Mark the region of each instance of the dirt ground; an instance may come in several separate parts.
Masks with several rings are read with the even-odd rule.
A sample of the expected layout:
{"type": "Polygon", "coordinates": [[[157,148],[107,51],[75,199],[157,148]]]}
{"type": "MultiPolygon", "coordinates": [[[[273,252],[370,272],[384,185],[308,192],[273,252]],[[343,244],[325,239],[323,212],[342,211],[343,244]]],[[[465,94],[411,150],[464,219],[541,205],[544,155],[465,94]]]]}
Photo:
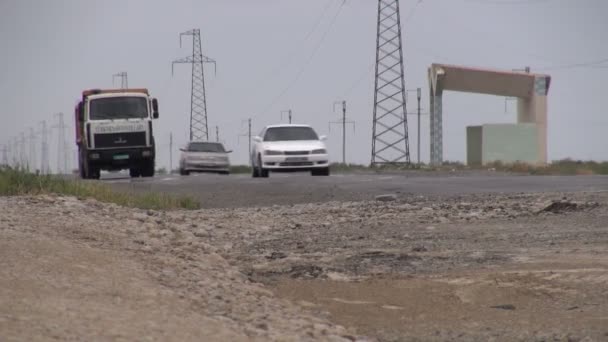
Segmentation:
{"type": "Polygon", "coordinates": [[[305,204],[252,208],[161,212],[136,210],[64,197],[0,197],[0,340],[16,341],[27,340],[238,340],[519,341],[608,341],[608,192],[561,194],[557,193],[431,197],[402,195],[381,201],[305,204]]]}

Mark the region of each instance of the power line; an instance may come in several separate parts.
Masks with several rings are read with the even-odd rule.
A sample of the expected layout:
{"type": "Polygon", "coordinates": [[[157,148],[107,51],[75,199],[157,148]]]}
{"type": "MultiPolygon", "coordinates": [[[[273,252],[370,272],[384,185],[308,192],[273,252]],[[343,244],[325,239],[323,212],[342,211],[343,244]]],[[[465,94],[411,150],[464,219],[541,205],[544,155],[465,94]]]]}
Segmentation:
{"type": "Polygon", "coordinates": [[[318,28],[324,18],[325,18],[326,14],[334,0],[329,0],[324,7],[321,14],[315,22],[311,29],[300,42],[287,57],[283,63],[281,63],[279,67],[274,69],[269,73],[274,75],[268,75],[265,79],[273,77],[278,73],[285,67],[291,63],[298,54],[297,53],[299,49],[302,45],[308,41],[313,34],[318,28]]]}
{"type": "Polygon", "coordinates": [[[536,67],[533,69],[544,71],[546,71],[568,69],[583,67],[608,67],[608,65],[600,65],[608,62],[608,58],[591,61],[576,63],[567,64],[551,66],[541,67],[536,67]]]}
{"type": "Polygon", "coordinates": [[[529,5],[534,4],[545,3],[553,1],[554,0],[463,0],[466,2],[477,3],[481,4],[494,5],[529,5]]]}
{"type": "Polygon", "coordinates": [[[296,84],[308,66],[312,61],[322,45],[331,30],[336,22],[337,18],[341,12],[346,2],[345,0],[340,4],[338,9],[332,18],[329,25],[323,34],[311,53],[308,58],[299,70],[293,80],[280,92],[278,96],[274,98],[272,102],[260,113],[263,115],[273,107],[278,101],[282,99],[285,94],[296,84]]]}

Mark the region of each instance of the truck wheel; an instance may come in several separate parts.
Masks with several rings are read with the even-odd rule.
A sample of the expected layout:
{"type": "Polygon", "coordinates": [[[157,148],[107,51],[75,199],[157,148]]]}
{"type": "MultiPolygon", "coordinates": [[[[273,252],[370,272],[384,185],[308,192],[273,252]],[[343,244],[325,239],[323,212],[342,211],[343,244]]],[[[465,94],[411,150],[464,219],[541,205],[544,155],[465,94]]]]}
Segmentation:
{"type": "Polygon", "coordinates": [[[129,169],[129,174],[131,178],[136,178],[140,177],[141,173],[140,169],[136,167],[134,167],[129,169]]]}
{"type": "Polygon", "coordinates": [[[179,168],[181,169],[179,171],[180,175],[184,176],[188,176],[190,173],[190,172],[184,169],[179,168]]]}
{"type": "Polygon", "coordinates": [[[88,179],[100,179],[100,169],[96,167],[95,167],[89,163],[88,166],[84,172],[85,174],[85,178],[88,179]]]}
{"type": "Polygon", "coordinates": [[[154,160],[148,160],[150,161],[145,161],[143,166],[141,170],[141,176],[144,177],[153,177],[155,173],[155,168],[154,170],[155,164],[154,160]]]}
{"type": "Polygon", "coordinates": [[[81,179],[86,179],[86,175],[84,165],[83,167],[82,162],[80,162],[79,165],[79,174],[81,179]]]}

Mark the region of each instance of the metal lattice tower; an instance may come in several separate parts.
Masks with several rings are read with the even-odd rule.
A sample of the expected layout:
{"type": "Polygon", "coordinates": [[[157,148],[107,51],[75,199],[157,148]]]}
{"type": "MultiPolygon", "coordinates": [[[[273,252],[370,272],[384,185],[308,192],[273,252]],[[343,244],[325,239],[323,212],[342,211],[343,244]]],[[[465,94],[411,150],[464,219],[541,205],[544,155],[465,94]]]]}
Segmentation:
{"type": "Polygon", "coordinates": [[[401,34],[401,26],[399,8],[399,0],[378,0],[377,34],[374,104],[373,121],[372,153],[371,162],[372,166],[379,164],[410,164],[410,159],[406,101],[406,95],[404,75],[404,65],[401,34]]]}
{"type": "Polygon", "coordinates": [[[113,75],[113,84],[115,78],[118,77],[121,79],[121,89],[128,89],[128,76],[127,72],[126,72],[122,71],[124,72],[120,72],[113,75]]]}
{"type": "Polygon", "coordinates": [[[192,36],[193,44],[192,56],[187,57],[173,61],[172,66],[172,73],[175,64],[192,64],[191,100],[190,129],[190,140],[209,140],[208,118],[207,111],[207,105],[203,63],[212,63],[216,67],[216,61],[207,57],[202,54],[202,47],[201,42],[200,29],[194,29],[180,34],[180,46],[181,48],[182,36],[192,36]]]}
{"type": "Polygon", "coordinates": [[[41,130],[41,161],[40,172],[44,174],[49,174],[50,172],[49,154],[48,139],[48,130],[46,120],[45,120],[40,124],[42,125],[41,130]]]}

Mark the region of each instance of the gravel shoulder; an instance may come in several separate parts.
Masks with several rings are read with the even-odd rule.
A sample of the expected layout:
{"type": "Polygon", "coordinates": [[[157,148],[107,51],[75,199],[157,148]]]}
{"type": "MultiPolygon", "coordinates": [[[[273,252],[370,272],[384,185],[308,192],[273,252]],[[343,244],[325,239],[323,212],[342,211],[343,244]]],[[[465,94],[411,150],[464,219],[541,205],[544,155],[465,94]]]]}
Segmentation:
{"type": "Polygon", "coordinates": [[[477,341],[549,340],[604,341],[608,338],[608,193],[579,193],[474,194],[433,198],[406,194],[365,202],[334,202],[275,206],[259,208],[234,208],[163,212],[135,210],[67,197],[24,197],[0,198],[0,288],[8,290],[0,292],[0,332],[9,340],[89,339],[114,340],[282,340],[477,341]]]}
{"type": "Polygon", "coordinates": [[[59,197],[15,198],[0,198],[0,289],[0,333],[3,341],[66,340],[80,340],[225,341],[287,341],[314,340],[351,341],[356,339],[341,327],[305,312],[297,306],[276,297],[262,285],[251,282],[217,253],[215,248],[185,230],[180,230],[159,213],[138,211],[100,203],[59,197]]]}

